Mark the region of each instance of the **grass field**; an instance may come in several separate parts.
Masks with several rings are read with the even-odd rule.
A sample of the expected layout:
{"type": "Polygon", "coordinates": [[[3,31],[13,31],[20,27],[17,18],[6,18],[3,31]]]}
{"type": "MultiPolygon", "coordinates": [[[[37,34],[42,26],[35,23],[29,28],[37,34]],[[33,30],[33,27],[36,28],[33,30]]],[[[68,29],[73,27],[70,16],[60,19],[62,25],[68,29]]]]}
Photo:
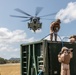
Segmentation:
{"type": "Polygon", "coordinates": [[[17,64],[8,64],[0,65],[0,75],[21,75],[20,70],[20,64],[19,63],[17,64]]]}

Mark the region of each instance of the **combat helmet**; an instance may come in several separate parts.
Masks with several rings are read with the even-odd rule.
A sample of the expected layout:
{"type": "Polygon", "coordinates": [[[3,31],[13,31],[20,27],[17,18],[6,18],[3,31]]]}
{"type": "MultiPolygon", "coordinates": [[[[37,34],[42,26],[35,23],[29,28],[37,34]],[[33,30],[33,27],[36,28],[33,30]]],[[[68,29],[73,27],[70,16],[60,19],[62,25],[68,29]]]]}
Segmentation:
{"type": "Polygon", "coordinates": [[[61,23],[61,21],[62,20],[58,19],[55,21],[61,23]]]}
{"type": "Polygon", "coordinates": [[[68,51],[73,51],[73,49],[72,48],[62,47],[61,52],[68,51]]]}
{"type": "Polygon", "coordinates": [[[66,47],[62,47],[61,51],[64,52],[66,50],[68,50],[68,48],[66,47]]]}

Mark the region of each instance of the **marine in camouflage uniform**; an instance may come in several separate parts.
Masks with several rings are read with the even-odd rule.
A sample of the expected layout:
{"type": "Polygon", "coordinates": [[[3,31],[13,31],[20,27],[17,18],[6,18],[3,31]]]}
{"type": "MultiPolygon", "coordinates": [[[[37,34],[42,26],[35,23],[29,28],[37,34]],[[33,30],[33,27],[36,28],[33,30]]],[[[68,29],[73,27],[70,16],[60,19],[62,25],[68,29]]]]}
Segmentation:
{"type": "Polygon", "coordinates": [[[57,32],[59,31],[60,27],[60,23],[61,23],[60,19],[57,19],[57,20],[51,23],[50,28],[50,39],[52,42],[53,38],[53,34],[55,37],[55,41],[57,41],[57,32]]]}
{"type": "Polygon", "coordinates": [[[61,51],[58,55],[58,60],[61,64],[61,75],[70,75],[70,68],[69,64],[71,59],[73,56],[73,51],[72,53],[73,49],[72,48],[68,49],[67,47],[63,47],[61,50],[61,51]]]}

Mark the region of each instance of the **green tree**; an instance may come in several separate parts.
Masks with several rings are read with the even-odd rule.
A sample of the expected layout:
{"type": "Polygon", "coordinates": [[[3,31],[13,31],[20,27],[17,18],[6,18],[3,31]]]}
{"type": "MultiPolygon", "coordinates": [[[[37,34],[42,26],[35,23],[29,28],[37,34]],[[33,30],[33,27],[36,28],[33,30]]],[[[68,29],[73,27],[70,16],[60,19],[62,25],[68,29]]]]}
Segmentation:
{"type": "Polygon", "coordinates": [[[7,60],[3,58],[0,57],[0,64],[3,64],[7,63],[7,60]]]}

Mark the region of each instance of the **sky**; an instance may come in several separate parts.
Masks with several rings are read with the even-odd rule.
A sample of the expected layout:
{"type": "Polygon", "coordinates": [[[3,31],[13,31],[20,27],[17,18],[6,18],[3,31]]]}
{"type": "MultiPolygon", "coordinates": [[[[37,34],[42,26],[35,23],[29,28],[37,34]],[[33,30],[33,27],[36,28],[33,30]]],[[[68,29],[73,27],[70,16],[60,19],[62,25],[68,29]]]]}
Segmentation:
{"type": "MultiPolygon", "coordinates": [[[[40,19],[40,20],[42,23],[42,29],[38,31],[35,33],[28,29],[27,23],[29,22],[22,22],[22,20],[26,20],[27,19],[19,18],[12,17],[9,15],[27,16],[23,14],[16,11],[14,10],[17,8],[18,8],[34,16],[36,11],[37,6],[38,7],[42,7],[43,8],[39,14],[37,15],[40,16],[41,16],[49,14],[55,13],[57,14],[53,15],[45,17],[45,18],[50,19],[55,19],[60,18],[61,20],[61,26],[60,24],[61,28],[59,32],[58,33],[58,34],[61,38],[66,37],[68,37],[74,34],[76,34],[76,24],[75,26],[76,22],[76,0],[0,0],[0,57],[2,57],[8,59],[12,57],[18,57],[16,58],[20,57],[20,46],[22,43],[26,43],[35,41],[39,41],[40,40],[44,37],[50,33],[50,25],[52,21],[53,21],[55,20],[50,20],[40,19]]],[[[49,39],[49,38],[50,37],[46,38],[49,39]]]]}

